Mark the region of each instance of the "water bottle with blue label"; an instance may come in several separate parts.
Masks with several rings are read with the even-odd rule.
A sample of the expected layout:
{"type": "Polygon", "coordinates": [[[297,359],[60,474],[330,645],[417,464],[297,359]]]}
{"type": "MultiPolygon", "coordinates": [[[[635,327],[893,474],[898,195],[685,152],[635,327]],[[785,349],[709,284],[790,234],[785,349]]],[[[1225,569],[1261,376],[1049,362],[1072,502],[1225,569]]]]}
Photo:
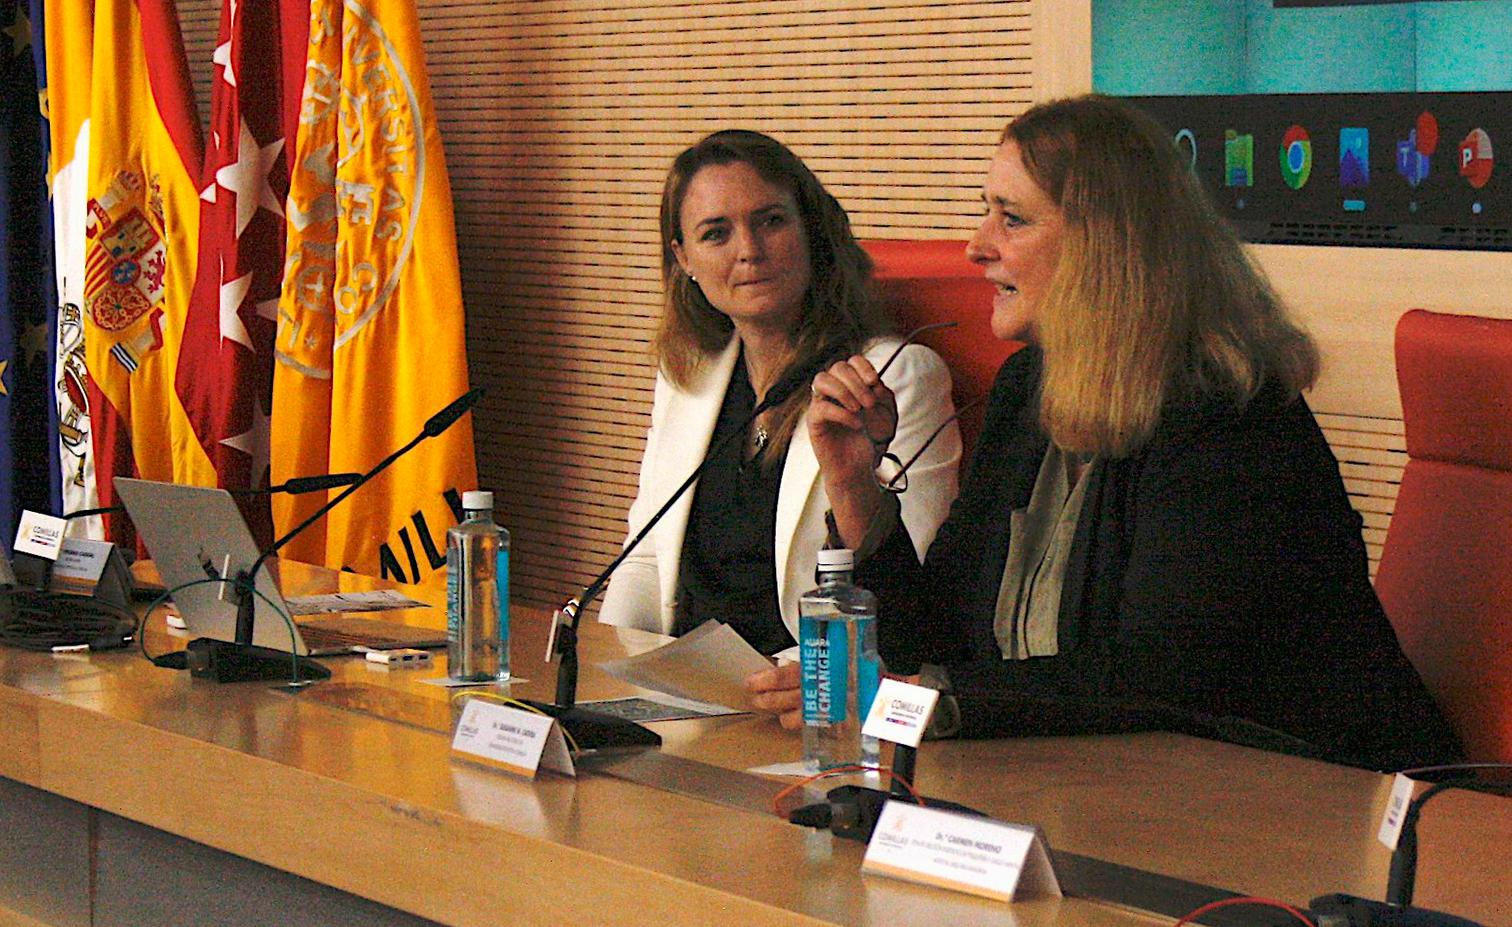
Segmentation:
{"type": "Polygon", "coordinates": [[[509,533],[493,521],[493,493],[471,490],[463,494],[464,521],[447,532],[448,675],[453,679],[478,682],[507,681],[510,677],[509,644],[509,533]]]}
{"type": "Polygon", "coordinates": [[[805,765],[813,772],[854,764],[876,766],[879,761],[879,744],[875,737],[862,737],[861,729],[876,693],[880,676],[876,622],[877,608],[874,594],[851,583],[854,560],[852,550],[820,550],[816,572],[819,587],[804,594],[799,601],[800,668],[803,703],[803,752],[805,765]]]}

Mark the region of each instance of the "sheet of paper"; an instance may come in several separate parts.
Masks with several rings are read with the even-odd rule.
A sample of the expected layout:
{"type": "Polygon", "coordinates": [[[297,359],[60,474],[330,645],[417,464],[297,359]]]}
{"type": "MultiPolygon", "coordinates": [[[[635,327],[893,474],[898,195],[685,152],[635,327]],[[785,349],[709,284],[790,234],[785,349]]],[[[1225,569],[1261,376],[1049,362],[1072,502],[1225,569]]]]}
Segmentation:
{"type": "Polygon", "coordinates": [[[378,590],[365,592],[348,592],[289,597],[285,600],[293,615],[301,616],[326,613],[365,612],[424,607],[429,607],[426,603],[409,598],[393,590],[378,590]]]}
{"type": "Polygon", "coordinates": [[[750,703],[742,681],[753,672],[771,667],[771,662],[754,649],[730,627],[710,620],[691,632],[657,649],[627,658],[600,663],[599,668],[618,679],[639,687],[683,698],[750,711],[750,703]]]}
{"type": "Polygon", "coordinates": [[[579,706],[590,709],[596,712],[639,723],[719,716],[740,713],[736,710],[724,706],[678,698],[662,692],[654,692],[648,697],[636,696],[612,699],[577,702],[579,706]]]}

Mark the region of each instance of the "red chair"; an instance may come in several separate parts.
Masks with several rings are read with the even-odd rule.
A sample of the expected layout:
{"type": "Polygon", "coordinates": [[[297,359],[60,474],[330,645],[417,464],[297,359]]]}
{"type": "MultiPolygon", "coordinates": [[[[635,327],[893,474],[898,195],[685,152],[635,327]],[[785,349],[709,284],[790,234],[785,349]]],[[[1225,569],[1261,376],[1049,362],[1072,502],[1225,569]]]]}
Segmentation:
{"type": "MultiPolygon", "coordinates": [[[[972,401],[986,398],[1001,363],[1021,345],[995,339],[989,325],[994,287],[983,277],[983,269],[966,259],[964,241],[933,240],[925,241],[878,240],[860,243],[875,261],[879,293],[895,312],[901,335],[927,324],[945,321],[958,321],[957,327],[927,332],[918,340],[937,351],[952,371],[954,404],[959,410],[972,401]]],[[[963,463],[968,460],[981,429],[985,408],[979,404],[963,413],[959,421],[963,444],[963,463]]]]}
{"type": "Polygon", "coordinates": [[[1396,330],[1396,362],[1404,414],[1408,458],[1376,579],[1376,589],[1405,650],[1461,738],[1469,760],[1512,762],[1512,321],[1414,311],[1402,316],[1396,330]]]}

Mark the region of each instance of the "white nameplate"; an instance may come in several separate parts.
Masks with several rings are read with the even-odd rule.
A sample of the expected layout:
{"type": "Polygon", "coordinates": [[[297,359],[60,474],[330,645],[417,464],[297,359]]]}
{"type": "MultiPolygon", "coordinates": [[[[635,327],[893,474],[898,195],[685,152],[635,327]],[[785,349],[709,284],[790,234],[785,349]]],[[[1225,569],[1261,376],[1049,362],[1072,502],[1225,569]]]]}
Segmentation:
{"type": "Polygon", "coordinates": [[[920,743],[940,694],[937,690],[888,678],[881,681],[862,730],[864,735],[916,748],[920,743]]]}
{"type": "Polygon", "coordinates": [[[28,510],[23,510],[19,523],[13,550],[18,553],[27,553],[55,562],[59,556],[67,521],[61,518],[28,510]]]}
{"type": "Polygon", "coordinates": [[[1042,835],[1037,828],[924,807],[897,800],[886,803],[870,842],[861,868],[865,871],[1004,901],[1021,896],[1061,896],[1061,889],[1042,835]]]}
{"type": "Polygon", "coordinates": [[[1406,812],[1414,796],[1419,782],[1399,772],[1395,777],[1392,790],[1378,833],[1378,840],[1389,849],[1395,851],[1402,831],[1406,812]]]}
{"type": "Polygon", "coordinates": [[[467,759],[533,779],[541,767],[575,777],[575,769],[561,729],[551,717],[473,698],[465,705],[454,735],[452,750],[467,759]]]}
{"type": "Polygon", "coordinates": [[[106,541],[81,538],[65,538],[62,544],[60,553],[52,574],[52,588],[56,591],[66,591],[90,594],[101,579],[114,545],[106,541]]]}

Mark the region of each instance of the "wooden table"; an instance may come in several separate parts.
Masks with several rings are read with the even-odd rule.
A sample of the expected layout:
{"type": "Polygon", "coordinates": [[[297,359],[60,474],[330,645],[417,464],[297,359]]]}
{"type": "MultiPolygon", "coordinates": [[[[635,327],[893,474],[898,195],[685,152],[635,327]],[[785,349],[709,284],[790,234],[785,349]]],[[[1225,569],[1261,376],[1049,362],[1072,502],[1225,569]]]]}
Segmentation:
{"type": "MultiPolygon", "coordinates": [[[[442,670],[390,670],[353,658],[326,659],[334,678],[295,696],[259,683],[218,685],[152,666],[134,652],[64,656],[0,651],[0,924],[420,923],[418,917],[449,924],[1013,924],[1157,924],[1171,920],[1084,898],[996,903],[858,873],[863,845],[794,827],[780,820],[602,775],[525,781],[450,758],[445,733],[449,691],[421,682],[442,670]]],[[[1301,903],[1329,891],[1381,898],[1389,854],[1374,840],[1391,777],[1172,734],[926,744],[917,767],[922,791],[1044,829],[1053,848],[1199,883],[1301,903]]],[[[1423,818],[1417,902],[1495,925],[1512,926],[1512,800],[1453,791],[1435,799],[1423,818]]],[[[669,754],[734,770],[799,757],[799,741],[763,716],[657,723],[669,754]]],[[[550,699],[555,668],[541,663],[546,614],[513,609],[513,694],[550,699]]],[[[584,625],[582,697],[634,693],[593,668],[596,662],[657,646],[655,635],[584,625]]],[[[283,582],[295,594],[370,585],[363,578],[287,569],[283,582]]],[[[440,627],[445,617],[438,609],[404,613],[404,620],[440,627]]],[[[164,650],[171,641],[156,619],[149,626],[148,646],[164,650]]]]}

